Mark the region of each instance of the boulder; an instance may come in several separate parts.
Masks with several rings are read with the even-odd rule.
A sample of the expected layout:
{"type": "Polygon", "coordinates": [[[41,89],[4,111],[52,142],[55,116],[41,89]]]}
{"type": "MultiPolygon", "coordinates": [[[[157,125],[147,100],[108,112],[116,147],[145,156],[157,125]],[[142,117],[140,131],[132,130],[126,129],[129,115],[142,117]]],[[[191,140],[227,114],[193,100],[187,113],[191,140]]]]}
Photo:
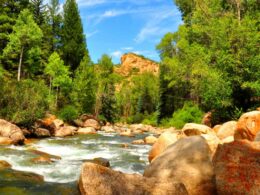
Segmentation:
{"type": "Polygon", "coordinates": [[[210,112],[206,113],[203,117],[202,122],[203,125],[209,126],[207,127],[212,127],[212,112],[210,112]]]}
{"type": "Polygon", "coordinates": [[[144,142],[147,144],[153,144],[157,142],[158,138],[157,138],[153,136],[148,136],[144,138],[144,142]]]}
{"type": "Polygon", "coordinates": [[[222,125],[215,125],[213,128],[213,130],[216,134],[218,132],[221,126],[222,125]]]}
{"type": "Polygon", "coordinates": [[[34,131],[34,135],[39,138],[48,137],[52,136],[51,135],[49,130],[48,129],[40,128],[36,128],[34,131]]]}
{"type": "Polygon", "coordinates": [[[59,129],[64,126],[64,122],[63,121],[59,119],[54,119],[56,120],[53,120],[50,126],[51,130],[55,133],[55,131],[59,129]]]}
{"type": "Polygon", "coordinates": [[[178,135],[177,133],[165,132],[161,134],[157,141],[152,147],[149,153],[148,160],[149,158],[149,162],[150,162],[154,159],[164,151],[165,151],[168,146],[174,143],[178,140],[178,135]]]}
{"type": "Polygon", "coordinates": [[[132,137],[136,137],[135,136],[129,129],[128,131],[122,132],[121,131],[120,136],[132,137]]]}
{"type": "Polygon", "coordinates": [[[221,143],[229,143],[234,141],[234,136],[228,136],[230,137],[226,137],[226,138],[221,140],[221,143]]]}
{"type": "Polygon", "coordinates": [[[100,130],[101,129],[101,125],[100,124],[97,120],[93,119],[88,119],[84,122],[83,127],[92,127],[96,129],[94,130],[100,130]]]}
{"type": "Polygon", "coordinates": [[[238,121],[237,126],[237,128],[234,136],[235,140],[243,139],[247,139],[253,142],[257,134],[260,130],[260,111],[251,111],[253,112],[249,112],[242,115],[238,121]]]}
{"type": "Polygon", "coordinates": [[[13,142],[9,137],[0,137],[0,145],[11,145],[13,142]]]}
{"type": "Polygon", "coordinates": [[[260,194],[260,142],[251,142],[247,140],[238,140],[231,143],[224,144],[219,146],[217,150],[213,159],[214,168],[216,176],[216,182],[217,190],[218,194],[242,194],[253,195],[260,194]]]}
{"type": "Polygon", "coordinates": [[[260,131],[259,131],[256,136],[254,141],[256,142],[260,142],[260,131]]]}
{"type": "Polygon", "coordinates": [[[0,170],[7,169],[12,167],[12,165],[7,162],[3,160],[0,160],[0,170]]]}
{"type": "Polygon", "coordinates": [[[220,126],[217,132],[217,135],[221,140],[226,138],[230,136],[234,136],[235,131],[237,126],[237,122],[235,121],[230,121],[228,122],[227,122],[220,126]]]}
{"type": "Polygon", "coordinates": [[[62,127],[56,130],[55,133],[55,137],[61,137],[70,136],[74,135],[77,129],[76,127],[72,126],[65,126],[63,127],[62,127]]]}
{"type": "Polygon", "coordinates": [[[139,140],[135,140],[131,143],[133,144],[140,145],[145,144],[144,140],[140,139],[139,140]]]}
{"type": "Polygon", "coordinates": [[[213,130],[209,127],[205,125],[198,124],[192,123],[188,123],[183,127],[182,132],[187,136],[191,136],[195,135],[208,134],[213,132],[213,130]]]}
{"type": "Polygon", "coordinates": [[[86,160],[83,162],[87,162],[96,164],[106,167],[110,167],[110,164],[109,160],[108,160],[104,158],[95,158],[91,160],[86,160]]]}
{"type": "Polygon", "coordinates": [[[34,154],[34,155],[38,155],[39,157],[43,157],[48,158],[52,160],[60,160],[61,158],[62,157],[58,156],[46,153],[38,150],[34,150],[30,149],[31,150],[27,150],[30,152],[34,154]]]}
{"type": "Polygon", "coordinates": [[[188,194],[183,184],[181,183],[176,183],[172,181],[161,181],[154,178],[145,178],[140,175],[136,174],[125,174],[118,171],[115,171],[105,167],[91,163],[84,163],[82,167],[81,173],[79,181],[79,188],[82,195],[102,195],[100,194],[109,195],[140,195],[144,194],[155,195],[166,195],[171,194],[180,195],[184,195],[188,194]]]}
{"type": "Polygon", "coordinates": [[[103,126],[101,129],[101,131],[105,131],[105,133],[112,133],[116,132],[114,128],[111,126],[103,126]]]}
{"type": "Polygon", "coordinates": [[[46,128],[51,126],[54,120],[55,120],[58,118],[54,115],[49,114],[43,119],[38,121],[38,122],[40,125],[40,127],[46,127],[46,128]]]}
{"type": "Polygon", "coordinates": [[[79,128],[77,131],[78,134],[96,134],[96,130],[92,127],[86,127],[84,128],[79,128]]]}
{"type": "Polygon", "coordinates": [[[210,149],[206,141],[203,137],[199,136],[190,136],[192,137],[182,138],[175,143],[171,145],[160,155],[145,169],[144,174],[145,177],[155,177],[158,181],[167,179],[184,184],[187,190],[190,195],[204,195],[215,194],[215,190],[214,175],[213,166],[211,160],[211,154],[210,149]]]}
{"type": "Polygon", "coordinates": [[[10,123],[11,122],[6,121],[2,119],[0,119],[0,136],[9,138],[11,139],[13,144],[23,144],[25,139],[25,138],[21,129],[15,125],[10,123]]]}
{"type": "Polygon", "coordinates": [[[221,142],[221,140],[214,134],[202,134],[201,136],[206,140],[210,148],[212,156],[213,156],[213,155],[215,152],[218,146],[221,142]]]}

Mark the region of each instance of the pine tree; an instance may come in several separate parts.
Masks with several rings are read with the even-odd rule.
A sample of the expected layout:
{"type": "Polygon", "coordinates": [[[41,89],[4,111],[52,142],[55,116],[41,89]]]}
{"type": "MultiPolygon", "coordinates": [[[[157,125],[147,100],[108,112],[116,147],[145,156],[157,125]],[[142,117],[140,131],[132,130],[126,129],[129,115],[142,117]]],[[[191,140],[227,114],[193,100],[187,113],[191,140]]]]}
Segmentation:
{"type": "Polygon", "coordinates": [[[78,67],[85,54],[86,50],[86,44],[85,37],[83,33],[83,28],[77,4],[75,0],[66,0],[66,2],[64,6],[64,20],[62,36],[62,54],[65,64],[70,66],[73,71],[78,67]]]}

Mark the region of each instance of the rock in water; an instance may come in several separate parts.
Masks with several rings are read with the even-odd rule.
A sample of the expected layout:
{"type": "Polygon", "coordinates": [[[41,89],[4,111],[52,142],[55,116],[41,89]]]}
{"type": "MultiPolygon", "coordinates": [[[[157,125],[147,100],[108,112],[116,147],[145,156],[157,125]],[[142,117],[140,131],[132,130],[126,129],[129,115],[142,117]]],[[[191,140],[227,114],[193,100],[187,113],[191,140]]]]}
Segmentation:
{"type": "Polygon", "coordinates": [[[148,158],[150,163],[153,159],[154,159],[164,151],[165,151],[168,146],[174,143],[178,140],[178,135],[177,133],[165,132],[162,134],[161,134],[156,143],[153,145],[151,150],[150,150],[148,158]]]}
{"type": "Polygon", "coordinates": [[[226,138],[230,136],[234,136],[235,131],[237,127],[237,122],[235,121],[230,121],[228,122],[227,122],[220,126],[218,130],[217,135],[221,140],[226,138]]]}
{"type": "Polygon", "coordinates": [[[238,121],[237,126],[237,128],[234,136],[235,138],[235,140],[243,139],[247,139],[253,142],[257,134],[260,130],[260,111],[251,111],[253,112],[249,112],[242,115],[238,121]]]}
{"type": "Polygon", "coordinates": [[[190,136],[192,137],[182,138],[175,143],[170,146],[161,154],[145,169],[144,176],[147,177],[155,177],[158,181],[167,179],[184,184],[189,194],[194,195],[208,195],[215,194],[215,190],[214,175],[213,166],[211,160],[211,154],[210,149],[205,139],[200,136],[190,136]]]}
{"type": "Polygon", "coordinates": [[[0,170],[5,169],[11,168],[13,166],[7,162],[3,160],[0,160],[0,170]]]}
{"type": "Polygon", "coordinates": [[[215,169],[217,190],[218,194],[236,194],[255,195],[260,194],[260,142],[250,142],[246,140],[239,140],[231,143],[224,144],[219,146],[213,159],[214,169],[215,169]]]}
{"type": "Polygon", "coordinates": [[[49,130],[42,128],[36,128],[34,132],[34,135],[39,138],[48,137],[52,136],[51,135],[49,130]]]}
{"type": "Polygon", "coordinates": [[[81,173],[79,181],[79,188],[82,195],[142,195],[146,194],[153,195],[167,195],[171,194],[178,195],[184,195],[188,194],[186,190],[184,185],[180,183],[175,183],[172,181],[160,181],[155,178],[146,178],[140,175],[136,174],[126,174],[116,171],[110,169],[96,164],[90,163],[84,163],[82,167],[81,173]]]}
{"type": "Polygon", "coordinates": [[[70,136],[74,135],[77,129],[76,127],[70,126],[65,126],[63,127],[62,127],[55,131],[55,136],[57,137],[61,137],[70,136]]]}
{"type": "Polygon", "coordinates": [[[83,128],[79,128],[77,131],[78,134],[96,134],[96,132],[95,128],[91,127],[87,127],[83,128]]]}
{"type": "Polygon", "coordinates": [[[0,145],[10,145],[14,142],[8,137],[1,137],[0,135],[0,145]]]}
{"type": "Polygon", "coordinates": [[[153,144],[157,142],[158,138],[157,138],[153,136],[148,136],[144,138],[145,143],[148,144],[153,144]]]}
{"type": "Polygon", "coordinates": [[[21,129],[15,125],[10,123],[11,122],[6,121],[2,119],[0,119],[0,136],[6,137],[11,139],[14,145],[15,144],[23,144],[25,139],[25,138],[21,129]]]}

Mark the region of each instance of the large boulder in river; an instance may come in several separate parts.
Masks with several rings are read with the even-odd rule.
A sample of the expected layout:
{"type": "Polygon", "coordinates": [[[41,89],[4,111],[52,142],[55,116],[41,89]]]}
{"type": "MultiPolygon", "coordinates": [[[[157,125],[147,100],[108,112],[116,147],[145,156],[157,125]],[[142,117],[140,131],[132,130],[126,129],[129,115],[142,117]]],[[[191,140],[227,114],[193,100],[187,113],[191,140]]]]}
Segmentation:
{"type": "Polygon", "coordinates": [[[95,128],[91,127],[87,127],[83,128],[79,128],[77,131],[78,134],[96,134],[96,132],[95,128]]]}
{"type": "Polygon", "coordinates": [[[106,133],[112,133],[116,132],[114,128],[112,127],[114,126],[103,126],[101,129],[101,131],[104,131],[106,133]]]}
{"type": "Polygon", "coordinates": [[[11,145],[13,143],[12,139],[11,139],[8,137],[0,137],[0,145],[11,145]]]}
{"type": "Polygon", "coordinates": [[[83,127],[92,127],[96,129],[96,130],[100,130],[101,129],[101,125],[100,124],[97,120],[93,119],[88,119],[84,122],[83,127]]]}
{"type": "Polygon", "coordinates": [[[175,183],[174,181],[162,181],[155,178],[146,178],[140,175],[136,174],[124,174],[118,171],[115,171],[106,167],[91,163],[84,163],[82,167],[81,173],[79,181],[79,188],[82,195],[127,195],[141,195],[145,194],[154,195],[166,195],[170,194],[179,195],[184,195],[188,194],[183,184],[179,183],[175,183]]]}
{"type": "Polygon", "coordinates": [[[230,136],[234,136],[235,131],[237,126],[237,122],[235,121],[230,121],[228,122],[227,122],[220,126],[217,132],[217,135],[221,140],[226,138],[230,136]]]}
{"type": "Polygon", "coordinates": [[[7,162],[3,160],[0,160],[0,171],[4,169],[7,169],[12,167],[12,165],[7,162]]]}
{"type": "Polygon", "coordinates": [[[182,131],[185,135],[190,136],[196,135],[207,134],[211,133],[214,131],[211,128],[205,125],[192,123],[188,123],[183,127],[182,131]]]}
{"type": "Polygon", "coordinates": [[[54,119],[56,120],[53,120],[50,126],[52,131],[55,133],[55,131],[59,129],[64,126],[64,122],[63,121],[59,119],[54,119]]]}
{"type": "Polygon", "coordinates": [[[61,137],[70,136],[74,135],[77,129],[76,127],[72,126],[65,126],[60,128],[56,130],[55,131],[55,137],[61,137]]]}
{"type": "Polygon", "coordinates": [[[238,121],[237,126],[237,128],[234,136],[235,138],[235,140],[242,139],[247,139],[253,142],[257,134],[260,130],[260,111],[251,111],[253,112],[249,112],[242,115],[238,121]]]}
{"type": "Polygon", "coordinates": [[[148,160],[149,158],[149,162],[150,162],[163,152],[165,151],[168,146],[174,143],[178,140],[178,135],[179,134],[166,131],[167,132],[162,133],[155,144],[152,147],[149,153],[148,160]]]}
{"type": "Polygon", "coordinates": [[[0,136],[10,138],[12,140],[13,144],[23,144],[25,139],[25,138],[21,129],[15,125],[9,122],[2,119],[0,119],[0,136]]]}
{"type": "Polygon", "coordinates": [[[158,181],[167,179],[184,184],[189,194],[194,195],[204,195],[215,194],[215,190],[214,175],[213,166],[211,160],[211,154],[210,149],[206,141],[203,137],[199,136],[190,136],[192,137],[182,138],[175,143],[170,146],[160,155],[145,169],[144,176],[147,177],[155,177],[158,181]]]}
{"type": "Polygon", "coordinates": [[[218,194],[242,194],[253,195],[260,194],[260,142],[251,142],[247,140],[239,140],[228,144],[220,145],[219,146],[213,159],[214,169],[215,169],[217,190],[218,194]]]}
{"type": "Polygon", "coordinates": [[[37,138],[50,137],[51,135],[50,131],[48,129],[42,128],[36,128],[33,133],[34,133],[34,134],[37,138]]]}

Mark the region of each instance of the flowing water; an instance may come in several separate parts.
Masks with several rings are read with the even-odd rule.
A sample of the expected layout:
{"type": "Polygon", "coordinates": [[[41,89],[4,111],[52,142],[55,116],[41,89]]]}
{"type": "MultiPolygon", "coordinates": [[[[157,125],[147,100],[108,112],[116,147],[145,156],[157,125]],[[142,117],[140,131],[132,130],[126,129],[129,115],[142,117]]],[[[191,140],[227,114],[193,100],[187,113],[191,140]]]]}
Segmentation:
{"type": "MultiPolygon", "coordinates": [[[[0,160],[4,160],[10,163],[15,170],[32,172],[44,176],[45,186],[34,186],[31,190],[19,194],[44,194],[49,192],[43,190],[49,189],[48,190],[52,189],[53,194],[58,195],[55,192],[55,186],[69,186],[72,188],[76,188],[76,182],[79,178],[81,166],[84,160],[86,160],[101,157],[109,160],[112,169],[121,171],[125,173],[142,173],[148,162],[147,160],[148,152],[151,146],[147,145],[132,145],[131,142],[135,139],[139,139],[144,138],[148,134],[139,135],[134,138],[124,137],[114,134],[99,133],[94,135],[79,135],[71,137],[61,138],[53,138],[43,139],[24,146],[18,146],[0,147],[0,160]],[[60,156],[61,160],[56,160],[50,164],[36,164],[32,162],[32,158],[39,156],[31,151],[32,149],[48,153],[54,155],[60,156]],[[122,147],[122,144],[129,144],[126,148],[122,147]]],[[[3,180],[0,174],[0,189],[1,187],[1,180],[3,180]]],[[[75,191],[70,193],[68,191],[67,194],[75,194],[75,191]]],[[[3,183],[2,181],[2,187],[6,187],[3,183]]],[[[5,184],[6,185],[11,185],[10,182],[5,184]]]]}

